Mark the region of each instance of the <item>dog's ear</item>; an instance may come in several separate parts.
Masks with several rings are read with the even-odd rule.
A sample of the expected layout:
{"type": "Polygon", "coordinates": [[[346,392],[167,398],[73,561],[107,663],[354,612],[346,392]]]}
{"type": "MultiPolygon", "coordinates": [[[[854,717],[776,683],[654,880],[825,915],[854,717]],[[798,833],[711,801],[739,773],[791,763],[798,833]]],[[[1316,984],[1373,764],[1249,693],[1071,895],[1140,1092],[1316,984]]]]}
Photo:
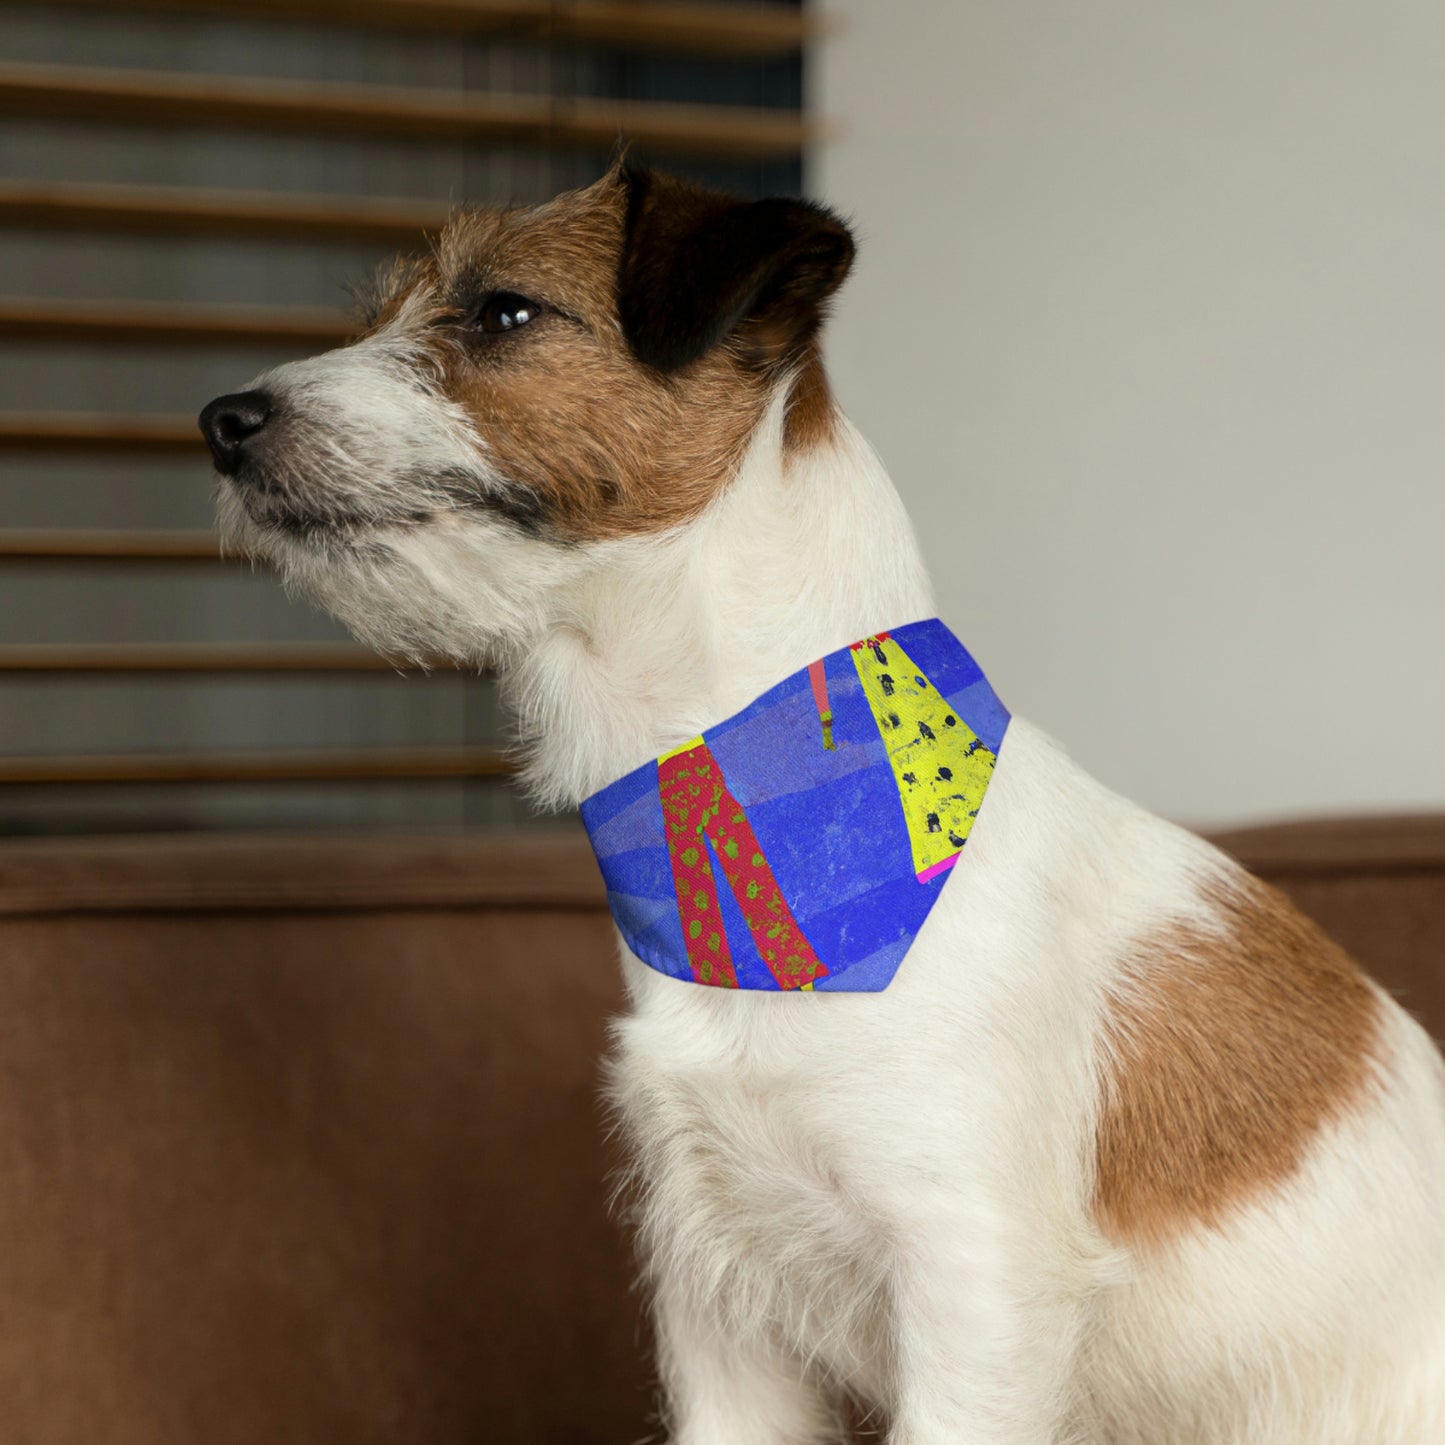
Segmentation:
{"type": "Polygon", "coordinates": [[[627,189],[627,209],[618,283],[619,316],[626,339],[639,360],[663,373],[672,373],[698,359],[726,339],[735,336],[744,359],[758,367],[785,363],[800,354],[823,320],[827,301],[846,276],[855,253],[852,237],[844,222],[823,207],[785,197],[746,202],[662,174],[623,167],[619,179],[627,189]]]}

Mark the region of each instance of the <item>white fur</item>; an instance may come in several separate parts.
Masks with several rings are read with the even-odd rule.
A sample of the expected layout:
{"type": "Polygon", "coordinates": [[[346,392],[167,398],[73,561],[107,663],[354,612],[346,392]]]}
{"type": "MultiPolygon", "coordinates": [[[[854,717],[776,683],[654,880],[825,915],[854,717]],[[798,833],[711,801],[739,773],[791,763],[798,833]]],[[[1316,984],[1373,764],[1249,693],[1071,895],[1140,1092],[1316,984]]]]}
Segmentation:
{"type": "MultiPolygon", "coordinates": [[[[1188,1231],[1171,1250],[1142,1255],[1109,1243],[1090,1214],[1102,1005],[1131,941],[1170,919],[1207,916],[1200,888],[1232,868],[1206,844],[1107,793],[1026,722],[1014,720],[967,852],[892,984],[881,994],[782,995],[709,989],[667,979],[623,952],[632,1011],[617,1024],[612,1093],[637,1157],[641,1235],[653,1287],[670,1424],[677,1445],[798,1445],[835,1438],[835,1405],[844,1390],[879,1404],[896,1445],[1417,1445],[1445,1439],[1445,1118],[1440,1061],[1421,1031],[1390,1003],[1380,1096],[1321,1136],[1290,1186],[1244,1207],[1223,1231],[1188,1231]]],[[[470,514],[380,536],[368,551],[262,535],[233,509],[232,526],[369,639],[393,650],[498,658],[521,726],[531,787],[548,802],[567,805],[738,710],[776,680],[858,637],[933,614],[932,596],[907,519],[877,458],[846,423],[834,443],[785,461],[779,394],[732,485],[698,521],[662,537],[561,548],[470,514]]]]}

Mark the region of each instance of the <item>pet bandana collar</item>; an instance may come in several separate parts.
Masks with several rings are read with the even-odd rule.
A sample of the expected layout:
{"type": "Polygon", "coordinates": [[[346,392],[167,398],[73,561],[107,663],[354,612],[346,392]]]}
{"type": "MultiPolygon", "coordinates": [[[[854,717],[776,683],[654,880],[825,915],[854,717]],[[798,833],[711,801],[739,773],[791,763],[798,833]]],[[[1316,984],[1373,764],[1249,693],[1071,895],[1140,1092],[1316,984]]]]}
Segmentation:
{"type": "Polygon", "coordinates": [[[1009,717],[972,657],[940,621],[931,619],[865,638],[799,670],[726,721],[595,793],[581,804],[581,815],[604,878],[613,917],[631,951],[653,968],[679,980],[743,989],[877,991],[888,986],[957,862],[987,791],[1009,717]]]}

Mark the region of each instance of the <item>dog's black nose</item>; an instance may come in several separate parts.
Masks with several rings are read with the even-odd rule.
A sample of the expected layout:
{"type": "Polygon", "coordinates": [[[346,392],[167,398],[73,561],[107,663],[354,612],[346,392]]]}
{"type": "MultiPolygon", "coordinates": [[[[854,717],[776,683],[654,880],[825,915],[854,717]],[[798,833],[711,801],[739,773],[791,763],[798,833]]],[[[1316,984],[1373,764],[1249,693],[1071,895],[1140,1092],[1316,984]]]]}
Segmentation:
{"type": "Polygon", "coordinates": [[[246,443],[264,428],[272,413],[272,398],[266,393],[258,390],[220,396],[208,404],[200,413],[199,424],[218,470],[225,475],[232,475],[240,468],[246,443]]]}

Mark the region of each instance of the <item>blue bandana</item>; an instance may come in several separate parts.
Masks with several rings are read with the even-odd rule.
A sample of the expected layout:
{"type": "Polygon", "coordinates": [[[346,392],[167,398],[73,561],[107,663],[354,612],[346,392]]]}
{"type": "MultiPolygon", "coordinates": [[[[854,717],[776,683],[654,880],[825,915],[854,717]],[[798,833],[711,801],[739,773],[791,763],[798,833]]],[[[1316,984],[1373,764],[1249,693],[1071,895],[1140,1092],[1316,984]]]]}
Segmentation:
{"type": "Polygon", "coordinates": [[[1010,717],[971,656],[943,624],[934,618],[864,639],[795,673],[729,719],[587,798],[580,811],[607,886],[611,912],[630,949],[649,966],[681,981],[745,989],[879,991],[891,981],[959,858],[985,795],[1010,717]]]}

